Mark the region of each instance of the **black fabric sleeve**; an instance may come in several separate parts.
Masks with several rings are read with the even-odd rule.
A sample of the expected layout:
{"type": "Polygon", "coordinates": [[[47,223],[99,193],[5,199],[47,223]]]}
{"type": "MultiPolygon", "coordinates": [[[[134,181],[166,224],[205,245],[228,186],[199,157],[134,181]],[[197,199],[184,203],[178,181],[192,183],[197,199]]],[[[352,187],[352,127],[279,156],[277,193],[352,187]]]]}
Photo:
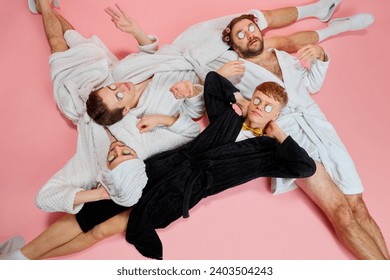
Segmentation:
{"type": "MultiPolygon", "coordinates": [[[[303,178],[312,176],[316,170],[316,166],[314,160],[309,156],[305,150],[296,143],[291,136],[288,136],[283,142],[282,144],[278,145],[278,148],[276,152],[276,158],[278,162],[282,165],[282,169],[290,173],[292,178],[303,178]]],[[[279,177],[278,175],[273,177],[279,177]]]]}
{"type": "Polygon", "coordinates": [[[205,81],[204,90],[204,94],[206,110],[208,117],[210,122],[212,122],[227,110],[233,110],[232,103],[236,102],[234,95],[234,93],[240,91],[232,85],[230,81],[225,78],[217,73],[212,71],[207,74],[205,81]]]}

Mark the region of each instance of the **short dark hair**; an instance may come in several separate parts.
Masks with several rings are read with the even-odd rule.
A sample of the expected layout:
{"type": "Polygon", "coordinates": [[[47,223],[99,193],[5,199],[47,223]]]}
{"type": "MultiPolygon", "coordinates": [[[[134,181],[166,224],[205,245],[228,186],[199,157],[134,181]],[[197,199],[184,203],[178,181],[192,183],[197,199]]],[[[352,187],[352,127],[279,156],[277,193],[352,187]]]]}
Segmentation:
{"type": "Polygon", "coordinates": [[[261,84],[256,87],[255,92],[257,91],[261,91],[263,93],[267,96],[276,100],[280,103],[282,107],[286,105],[288,101],[288,96],[286,92],[284,87],[280,86],[278,83],[270,81],[261,84]]]}
{"type": "Polygon", "coordinates": [[[236,24],[242,20],[245,19],[247,19],[251,21],[256,24],[257,20],[257,18],[255,15],[251,14],[244,14],[240,16],[233,19],[232,20],[223,31],[222,34],[222,40],[231,47],[234,47],[234,43],[232,37],[232,32],[231,32],[235,24],[236,24]]]}
{"type": "Polygon", "coordinates": [[[108,126],[113,124],[119,121],[124,117],[123,112],[124,108],[118,108],[113,110],[109,110],[103,100],[99,95],[97,90],[92,92],[91,92],[86,103],[87,114],[97,123],[101,125],[108,126]]]}

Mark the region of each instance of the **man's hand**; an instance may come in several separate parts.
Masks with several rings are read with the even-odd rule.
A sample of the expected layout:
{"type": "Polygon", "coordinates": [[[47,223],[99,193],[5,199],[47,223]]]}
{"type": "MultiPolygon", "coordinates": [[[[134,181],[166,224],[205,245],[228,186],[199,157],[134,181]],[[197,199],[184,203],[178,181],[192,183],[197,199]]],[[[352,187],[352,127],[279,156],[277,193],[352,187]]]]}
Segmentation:
{"type": "Polygon", "coordinates": [[[243,117],[246,117],[248,109],[249,103],[251,101],[246,100],[242,95],[240,92],[235,92],[234,94],[236,101],[237,106],[240,108],[243,117]]]}
{"type": "Polygon", "coordinates": [[[170,92],[174,95],[176,99],[190,98],[199,95],[201,92],[201,90],[197,88],[189,81],[182,81],[184,82],[179,82],[174,85],[170,88],[170,92]]]}
{"type": "Polygon", "coordinates": [[[265,130],[264,131],[267,136],[275,139],[280,143],[282,143],[287,137],[287,135],[274,121],[270,121],[265,128],[265,130]]]}
{"type": "Polygon", "coordinates": [[[137,125],[137,129],[138,128],[140,133],[148,132],[149,131],[160,125],[169,126],[173,125],[176,121],[178,118],[178,116],[157,115],[156,115],[144,115],[140,120],[137,125]]]}
{"type": "Polygon", "coordinates": [[[309,61],[309,62],[314,59],[318,59],[322,61],[326,61],[327,58],[325,52],[323,48],[317,45],[308,45],[298,50],[298,58],[303,61],[309,61]]]}
{"type": "Polygon", "coordinates": [[[226,78],[239,75],[243,75],[245,71],[244,62],[240,60],[234,60],[236,61],[231,61],[225,64],[219,68],[216,72],[222,76],[226,78]]]}
{"type": "Polygon", "coordinates": [[[138,24],[123,11],[121,7],[117,4],[115,4],[115,5],[119,11],[119,12],[110,7],[105,8],[105,12],[111,16],[111,20],[119,30],[133,35],[134,36],[140,32],[141,32],[141,29],[138,24]]]}

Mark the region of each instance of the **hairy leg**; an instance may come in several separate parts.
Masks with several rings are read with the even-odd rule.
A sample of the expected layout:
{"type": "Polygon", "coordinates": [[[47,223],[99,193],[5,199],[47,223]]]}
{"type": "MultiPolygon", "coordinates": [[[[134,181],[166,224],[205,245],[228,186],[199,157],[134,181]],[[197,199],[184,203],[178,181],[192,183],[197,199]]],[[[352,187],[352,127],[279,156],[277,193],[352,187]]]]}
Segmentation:
{"type": "Polygon", "coordinates": [[[65,19],[62,15],[60,15],[57,11],[53,10],[53,12],[57,17],[60,22],[61,26],[62,26],[62,30],[63,34],[68,30],[73,30],[75,29],[69,21],[65,19]]]}
{"type": "Polygon", "coordinates": [[[353,253],[358,259],[385,259],[385,257],[380,250],[378,246],[371,237],[357,222],[345,196],[334,183],[324,168],[322,164],[317,163],[317,171],[312,177],[304,179],[297,180],[298,184],[302,189],[325,214],[332,224],[338,237],[345,247],[353,253]]]}
{"type": "Polygon", "coordinates": [[[21,251],[23,255],[30,259],[38,259],[54,249],[68,242],[78,236],[82,231],[77,222],[74,215],[70,215],[68,214],[60,219],[49,227],[37,237],[22,248],[21,251]]]}
{"type": "Polygon", "coordinates": [[[265,49],[271,48],[275,48],[281,50],[291,53],[296,52],[301,48],[307,45],[312,44],[317,44],[319,41],[319,37],[317,31],[304,31],[300,32],[297,32],[287,36],[276,36],[269,38],[264,39],[264,45],[265,49]]]}
{"type": "Polygon", "coordinates": [[[44,29],[47,39],[51,49],[51,53],[65,51],[69,48],[67,45],[63,35],[63,28],[60,21],[53,10],[51,6],[51,2],[47,0],[37,0],[37,10],[41,13],[43,21],[44,29]]]}
{"type": "Polygon", "coordinates": [[[342,0],[320,0],[318,1],[307,5],[292,7],[286,7],[277,9],[269,10],[261,10],[268,24],[268,28],[272,29],[284,27],[289,25],[293,23],[298,20],[311,17],[315,17],[325,22],[329,20],[332,15],[336,7],[342,0]]]}
{"type": "Polygon", "coordinates": [[[261,11],[263,14],[267,22],[268,26],[268,28],[272,29],[284,27],[289,25],[293,23],[297,20],[298,14],[297,9],[294,7],[285,7],[287,8],[283,8],[271,10],[263,10],[261,11]]]}
{"type": "Polygon", "coordinates": [[[383,236],[379,227],[370,214],[364,201],[361,193],[357,195],[346,195],[346,198],[359,225],[366,230],[366,231],[376,243],[385,257],[388,259],[390,259],[389,253],[383,236]]]}
{"type": "Polygon", "coordinates": [[[57,247],[46,254],[43,255],[39,258],[44,259],[63,256],[73,254],[84,250],[91,247],[100,241],[115,235],[126,231],[127,224],[129,216],[131,209],[125,211],[94,227],[93,229],[85,233],[82,233],[78,235],[73,239],[66,243],[62,245],[57,247]]]}

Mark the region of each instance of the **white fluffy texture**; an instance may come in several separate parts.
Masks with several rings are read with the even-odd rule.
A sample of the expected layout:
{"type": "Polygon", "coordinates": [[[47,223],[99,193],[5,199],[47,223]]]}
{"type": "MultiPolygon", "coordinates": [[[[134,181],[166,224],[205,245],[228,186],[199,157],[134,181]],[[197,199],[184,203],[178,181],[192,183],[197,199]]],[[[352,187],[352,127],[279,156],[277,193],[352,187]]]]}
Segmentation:
{"type": "MultiPolygon", "coordinates": [[[[78,137],[76,154],[41,188],[36,197],[36,204],[40,209],[50,212],[66,212],[75,214],[82,208],[84,204],[73,205],[76,193],[96,186],[98,173],[106,167],[106,157],[110,144],[107,135],[102,126],[98,125],[89,118],[85,111],[85,103],[91,90],[110,83],[114,80],[111,74],[111,67],[117,63],[116,59],[96,36],[86,39],[75,31],[69,31],[65,33],[67,42],[71,49],[65,52],[53,54],[50,58],[55,98],[61,111],[77,125],[78,137]]],[[[133,65],[128,71],[135,71],[137,79],[120,81],[131,81],[137,83],[154,76],[152,81],[144,92],[137,108],[133,110],[121,121],[109,128],[116,138],[135,150],[140,159],[144,159],[156,153],[174,148],[191,140],[199,134],[199,125],[190,118],[202,116],[204,107],[203,100],[203,95],[187,100],[176,100],[168,90],[173,84],[186,78],[192,78],[193,82],[197,81],[195,74],[188,74],[186,70],[173,73],[167,73],[168,79],[164,79],[164,72],[159,73],[157,69],[149,69],[147,64],[133,65]],[[145,114],[152,114],[157,113],[169,115],[173,115],[179,112],[180,116],[174,125],[167,127],[160,126],[147,133],[140,134],[136,126],[139,117],[145,114]]],[[[155,49],[156,43],[149,46],[139,48],[151,52],[155,49]]],[[[148,57],[152,60],[153,55],[143,53],[133,57],[148,57]]],[[[133,54],[126,61],[131,61],[133,54]]]]}
{"type": "Polygon", "coordinates": [[[116,203],[123,206],[128,207],[132,206],[137,203],[148,180],[145,169],[145,165],[143,161],[139,159],[132,159],[121,163],[116,167],[112,170],[104,170],[100,173],[99,180],[102,185],[108,191],[110,195],[112,200],[116,203]]]}
{"type": "MultiPolygon", "coordinates": [[[[275,50],[282,70],[284,81],[279,80],[276,76],[258,65],[249,62],[245,62],[246,71],[243,77],[234,81],[236,85],[241,91],[246,98],[250,98],[256,86],[265,81],[274,81],[285,87],[289,97],[289,102],[282,110],[281,114],[277,121],[280,126],[287,134],[292,136],[297,143],[306,150],[313,159],[322,163],[329,174],[344,194],[355,194],[363,192],[363,187],[352,159],[339,137],[335,129],[322,112],[309,93],[315,93],[319,91],[325,78],[329,63],[316,60],[313,61],[309,70],[301,65],[298,59],[284,52],[275,50]]],[[[293,179],[288,179],[274,178],[272,181],[272,189],[275,194],[282,193],[293,189],[297,187],[293,179]]]]}
{"type": "MultiPolygon", "coordinates": [[[[284,81],[280,81],[275,75],[256,64],[246,61],[245,66],[246,70],[244,76],[230,79],[246,98],[250,98],[256,86],[265,81],[274,81],[285,87],[289,97],[289,102],[283,110],[278,122],[282,129],[288,134],[315,159],[321,161],[332,178],[344,194],[355,194],[363,192],[363,187],[353,162],[349,154],[331,123],[326,118],[310,95],[320,90],[326,74],[329,62],[314,61],[309,69],[303,68],[298,59],[286,53],[275,50],[282,70],[284,81]]],[[[184,47],[191,54],[190,45],[194,45],[197,49],[193,50],[193,54],[204,54],[201,65],[204,71],[216,70],[226,62],[238,59],[238,55],[232,51],[227,51],[227,46],[221,41],[221,32],[237,14],[200,23],[191,27],[181,34],[175,42],[177,48],[184,47]],[[185,44],[188,39],[192,44],[185,44]]],[[[272,187],[275,194],[288,191],[296,187],[293,179],[274,179],[272,187]]],[[[259,11],[251,11],[256,15],[260,13],[259,11]]]]}

